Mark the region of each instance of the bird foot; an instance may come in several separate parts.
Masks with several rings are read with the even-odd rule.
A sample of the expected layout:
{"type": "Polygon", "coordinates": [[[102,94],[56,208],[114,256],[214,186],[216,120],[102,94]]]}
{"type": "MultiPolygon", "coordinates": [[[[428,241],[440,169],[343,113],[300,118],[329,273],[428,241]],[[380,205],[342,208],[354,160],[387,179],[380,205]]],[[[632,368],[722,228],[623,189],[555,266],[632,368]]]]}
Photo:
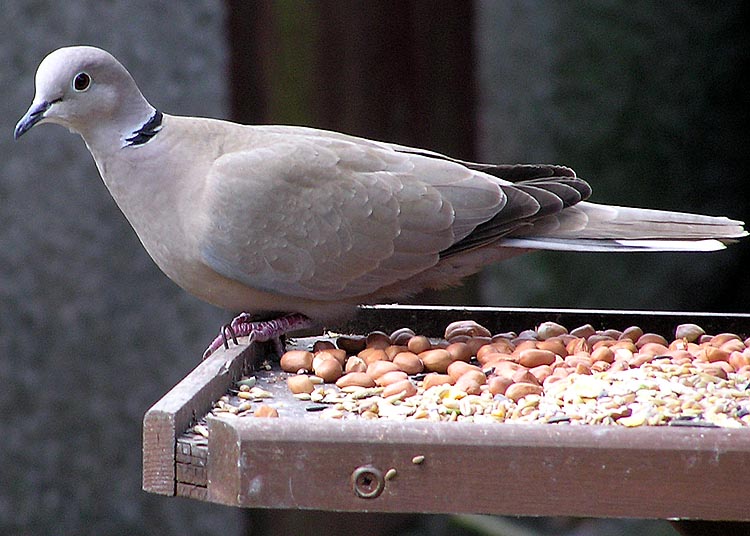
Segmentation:
{"type": "Polygon", "coordinates": [[[249,337],[249,342],[261,342],[272,341],[279,356],[284,353],[284,345],[280,337],[288,332],[310,327],[312,322],[309,318],[299,313],[295,313],[271,320],[253,322],[250,313],[243,312],[233,319],[231,323],[222,326],[221,331],[204,352],[203,359],[207,358],[216,350],[222,346],[228,349],[230,340],[237,345],[237,337],[249,337]]]}

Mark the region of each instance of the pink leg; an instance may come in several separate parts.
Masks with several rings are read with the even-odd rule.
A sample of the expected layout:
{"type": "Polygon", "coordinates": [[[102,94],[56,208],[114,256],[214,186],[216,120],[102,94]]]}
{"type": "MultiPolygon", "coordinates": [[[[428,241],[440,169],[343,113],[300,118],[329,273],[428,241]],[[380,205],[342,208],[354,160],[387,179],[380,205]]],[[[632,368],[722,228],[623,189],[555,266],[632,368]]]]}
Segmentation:
{"type": "Polygon", "coordinates": [[[223,326],[220,333],[209,346],[204,353],[203,358],[205,359],[221,346],[228,348],[230,339],[236,344],[236,338],[248,336],[251,342],[260,342],[273,341],[277,351],[283,353],[284,349],[280,337],[288,332],[311,327],[312,321],[307,317],[298,313],[289,314],[280,318],[264,321],[252,322],[250,314],[243,312],[232,320],[230,324],[223,326]]]}

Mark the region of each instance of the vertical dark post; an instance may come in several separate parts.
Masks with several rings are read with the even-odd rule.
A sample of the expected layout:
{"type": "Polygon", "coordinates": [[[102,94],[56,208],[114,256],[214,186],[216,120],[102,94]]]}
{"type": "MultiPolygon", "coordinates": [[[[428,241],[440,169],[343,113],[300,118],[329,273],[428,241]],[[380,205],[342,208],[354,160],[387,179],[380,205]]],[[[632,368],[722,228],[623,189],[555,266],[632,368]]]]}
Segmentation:
{"type": "Polygon", "coordinates": [[[228,73],[231,119],[243,123],[263,123],[268,109],[269,93],[268,77],[270,53],[268,48],[274,43],[273,27],[268,24],[270,6],[268,1],[250,2],[227,2],[228,13],[227,28],[229,43],[229,52],[228,73]]]}
{"type": "Polygon", "coordinates": [[[228,2],[228,30],[230,45],[229,79],[232,120],[249,123],[288,122],[290,117],[302,116],[307,125],[437,150],[463,159],[473,159],[475,149],[475,108],[474,55],[472,39],[473,7],[471,2],[385,1],[381,2],[320,0],[300,9],[287,0],[260,0],[255,2],[228,2]]]}
{"type": "Polygon", "coordinates": [[[325,0],[320,2],[320,28],[317,54],[316,115],[321,125],[365,136],[433,149],[468,159],[474,156],[475,124],[474,54],[472,45],[473,5],[469,2],[398,1],[394,2],[347,2],[325,0]]]}

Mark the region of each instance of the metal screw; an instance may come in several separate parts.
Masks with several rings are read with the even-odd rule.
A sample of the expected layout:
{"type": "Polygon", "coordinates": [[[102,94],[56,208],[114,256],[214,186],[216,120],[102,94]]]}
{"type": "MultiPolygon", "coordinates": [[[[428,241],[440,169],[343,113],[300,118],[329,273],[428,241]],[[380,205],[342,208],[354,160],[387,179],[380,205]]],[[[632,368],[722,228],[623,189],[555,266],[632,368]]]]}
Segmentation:
{"type": "Polygon", "coordinates": [[[385,484],[385,479],[383,473],[378,469],[372,466],[361,466],[354,471],[351,476],[351,480],[354,492],[359,498],[372,499],[378,497],[383,491],[385,484]]]}

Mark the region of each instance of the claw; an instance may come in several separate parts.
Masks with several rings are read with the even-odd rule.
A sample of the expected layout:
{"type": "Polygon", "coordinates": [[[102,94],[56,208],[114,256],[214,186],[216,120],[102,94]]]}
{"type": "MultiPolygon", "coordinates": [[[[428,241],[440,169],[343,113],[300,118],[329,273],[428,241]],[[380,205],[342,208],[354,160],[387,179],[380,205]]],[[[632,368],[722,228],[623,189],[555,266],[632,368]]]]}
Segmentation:
{"type": "Polygon", "coordinates": [[[227,337],[227,332],[230,334],[232,342],[236,345],[238,344],[237,337],[234,328],[230,322],[230,324],[226,324],[222,326],[221,331],[221,336],[223,340],[223,345],[226,350],[230,349],[229,348],[229,343],[227,337]]]}
{"type": "Polygon", "coordinates": [[[241,313],[228,324],[222,326],[220,333],[209,346],[203,354],[204,360],[220,347],[229,348],[229,338],[235,345],[238,344],[237,338],[247,336],[250,342],[260,342],[273,341],[274,349],[280,356],[284,351],[284,345],[280,338],[287,332],[307,328],[313,323],[308,317],[295,313],[271,320],[252,322],[250,313],[241,313]]]}

